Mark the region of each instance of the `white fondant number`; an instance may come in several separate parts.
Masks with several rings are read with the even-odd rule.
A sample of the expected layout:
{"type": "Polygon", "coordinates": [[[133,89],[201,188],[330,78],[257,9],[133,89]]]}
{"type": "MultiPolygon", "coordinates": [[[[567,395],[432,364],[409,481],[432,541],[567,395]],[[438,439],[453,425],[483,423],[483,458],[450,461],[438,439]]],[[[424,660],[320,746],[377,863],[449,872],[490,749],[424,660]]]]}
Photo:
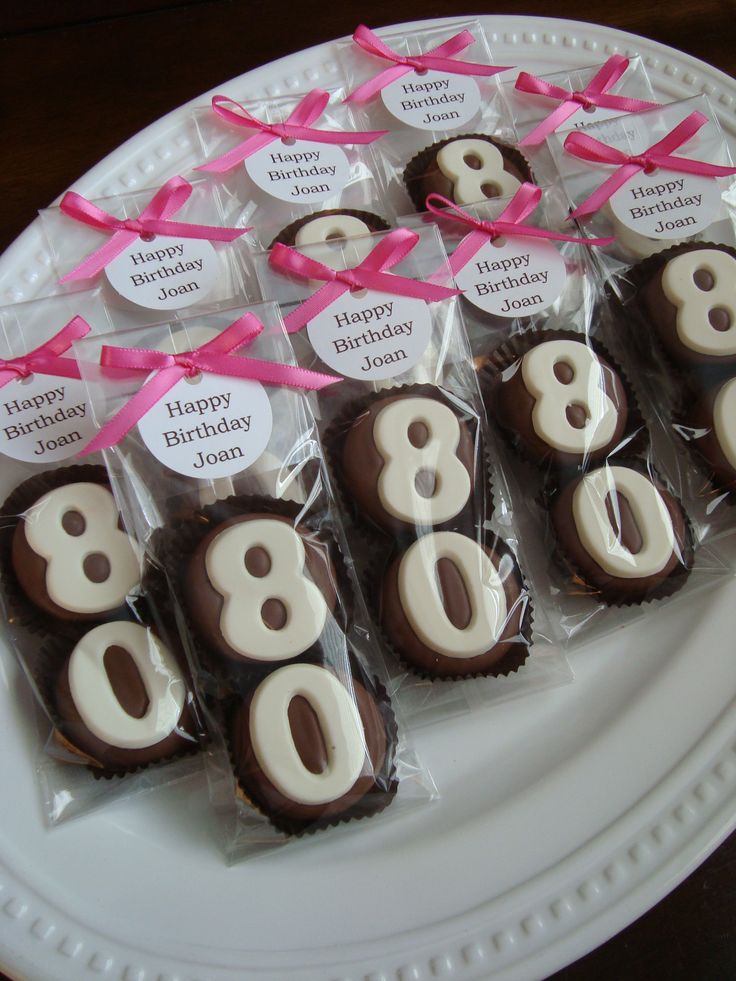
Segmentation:
{"type": "Polygon", "coordinates": [[[676,326],[678,335],[682,343],[698,353],[715,356],[736,354],[736,260],[720,250],[694,250],[676,257],[667,264],[662,276],[662,285],[665,295],[677,308],[676,326]],[[716,329],[709,318],[710,312],[719,309],[726,312],[731,325],[725,330],[716,329]],[[709,274],[713,281],[711,288],[706,290],[699,288],[694,277],[699,270],[709,274]]]}
{"type": "Polygon", "coordinates": [[[503,168],[504,159],[498,148],[485,140],[469,139],[453,140],[440,149],[437,155],[437,165],[442,173],[454,184],[453,197],[456,204],[461,205],[483,200],[487,197],[505,197],[513,195],[520,186],[520,182],[503,168]]]}
{"type": "Polygon", "coordinates": [[[65,484],[40,498],[25,516],[25,535],[31,549],[46,560],[46,589],[51,600],[60,607],[75,613],[94,614],[114,609],[123,603],[127,594],[139,583],[141,573],[139,556],[131,539],[118,526],[119,514],[111,492],[104,486],[93,483],[65,484]],[[108,574],[99,582],[92,581],[85,570],[86,560],[93,560],[102,556],[109,564],[108,574]],[[81,531],[75,535],[64,529],[64,518],[71,513],[81,516],[81,531]]]}
{"type": "Polygon", "coordinates": [[[373,433],[374,444],[385,462],[378,479],[378,491],[381,502],[388,513],[401,520],[417,524],[432,525],[446,521],[458,514],[468,499],[472,485],[467,470],[455,454],[460,440],[460,427],[457,417],[448,407],[432,399],[418,398],[403,398],[387,404],[375,417],[373,433]],[[427,427],[427,440],[420,446],[413,445],[408,434],[413,424],[427,427]],[[431,496],[425,497],[416,489],[423,473],[435,481],[431,496]]]}
{"type": "Polygon", "coordinates": [[[250,715],[250,736],[254,752],[261,768],[273,785],[287,798],[308,805],[322,805],[338,799],[350,790],[360,776],[366,760],[365,739],[362,722],[355,702],[345,686],[332,674],[322,667],[305,663],[278,668],[258,686],[252,699],[250,715]],[[306,699],[317,717],[327,752],[326,767],[321,773],[314,773],[304,765],[296,746],[288,715],[289,703],[296,696],[306,699]]]}
{"type": "MultiPolygon", "coordinates": [[[[576,528],[582,544],[594,560],[608,573],[617,577],[630,579],[655,575],[661,571],[671,559],[675,546],[675,533],[669,512],[658,490],[646,476],[630,468],[615,466],[602,468],[585,476],[574,492],[572,506],[576,528]],[[615,492],[627,500],[642,541],[640,549],[634,554],[625,546],[610,519],[606,505],[607,498],[615,492]]],[[[615,499],[612,503],[615,512],[615,499]]]]}
{"type": "Polygon", "coordinates": [[[525,386],[536,401],[532,411],[532,421],[535,433],[550,446],[560,451],[577,454],[597,450],[609,443],[614,435],[617,422],[617,408],[605,392],[602,367],[594,352],[582,343],[570,340],[555,340],[536,345],[522,359],[522,375],[525,386]],[[569,420],[567,410],[570,405],[582,408],[587,416],[583,428],[576,428],[569,420]],[[569,367],[574,374],[568,383],[561,382],[555,373],[555,366],[562,363],[569,367]]]}
{"type": "Polygon", "coordinates": [[[206,554],[206,571],[211,584],[223,597],[220,626],[223,637],[230,647],[249,659],[268,662],[288,660],[301,654],[317,641],[325,625],[328,609],[322,593],[304,573],[305,551],[301,536],[286,522],[264,518],[236,523],[215,537],[206,554]],[[254,548],[265,550],[271,566],[265,575],[252,575],[246,567],[246,554],[254,548]],[[284,625],[277,629],[269,627],[264,620],[262,610],[267,600],[276,600],[283,605],[286,615],[284,625]]]}
{"type": "Polygon", "coordinates": [[[165,645],[148,629],[134,622],[112,622],[96,627],[85,635],[72,652],[68,668],[69,685],[74,703],[84,724],[99,739],[118,748],[141,749],[155,745],[168,736],[176,727],[184,706],[186,688],[177,663],[165,645]],[[105,653],[111,647],[120,647],[130,655],[142,679],[150,703],[141,719],[129,715],[122,707],[112,687],[104,662],[105,653]]]}
{"type": "Polygon", "coordinates": [[[399,597],[405,614],[415,633],[426,646],[448,657],[463,658],[477,656],[489,650],[501,635],[508,613],[504,587],[498,572],[486,551],[474,540],[454,532],[437,532],[422,537],[410,546],[401,561],[398,578],[399,597]],[[470,621],[462,628],[453,625],[446,611],[436,569],[441,558],[450,560],[462,578],[471,608],[470,621]]]}

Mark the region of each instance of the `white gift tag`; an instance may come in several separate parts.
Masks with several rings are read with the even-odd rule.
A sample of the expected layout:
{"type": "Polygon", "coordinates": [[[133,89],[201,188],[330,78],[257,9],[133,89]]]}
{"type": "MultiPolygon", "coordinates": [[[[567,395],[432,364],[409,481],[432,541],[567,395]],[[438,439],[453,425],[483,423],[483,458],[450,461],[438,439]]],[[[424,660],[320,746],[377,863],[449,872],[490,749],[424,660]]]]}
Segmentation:
{"type": "Polygon", "coordinates": [[[344,150],[338,145],[299,140],[292,144],[277,141],[270,144],[245,159],[245,169],[256,185],[271,196],[289,202],[318,203],[341,192],[350,178],[350,165],[344,150]]]}
{"type": "Polygon", "coordinates": [[[465,298],[478,308],[496,316],[511,318],[537,313],[552,305],[564,290],[567,272],[564,260],[555,246],[550,242],[518,237],[486,243],[458,273],[455,278],[458,287],[464,291],[465,298]]]}
{"type": "Polygon", "coordinates": [[[429,343],[431,332],[431,316],[427,303],[423,300],[367,290],[364,295],[347,292],[307,324],[307,332],[312,347],[324,362],[342,376],[371,380],[391,378],[410,370],[420,361],[429,343]]]}
{"type": "Polygon", "coordinates": [[[105,267],[108,281],[120,295],[139,306],[151,309],[177,309],[193,305],[207,296],[215,285],[219,272],[219,259],[210,241],[195,239],[180,239],[164,236],[156,236],[150,242],[138,237],[105,267]]]}
{"type": "Polygon", "coordinates": [[[203,372],[191,380],[183,378],[137,422],[140,434],[149,450],[168,468],[189,477],[214,479],[231,476],[244,470],[257,460],[269,442],[273,423],[270,401],[264,388],[259,382],[248,379],[229,378],[203,372]]]}
{"type": "Polygon", "coordinates": [[[21,461],[41,463],[50,463],[69,458],[79,452],[95,434],[96,428],[92,420],[84,383],[78,379],[35,374],[26,379],[11,382],[0,389],[0,453],[21,461]]]}
{"type": "Polygon", "coordinates": [[[402,77],[381,90],[381,96],[386,109],[401,122],[414,128],[426,130],[453,130],[468,123],[480,109],[481,101],[480,91],[476,80],[471,76],[456,74],[447,74],[436,71],[428,71],[423,74],[413,72],[402,77]]]}
{"type": "Polygon", "coordinates": [[[622,110],[597,106],[593,106],[588,109],[581,106],[580,109],[558,126],[556,131],[561,132],[584,127],[592,124],[619,117],[622,115],[622,110]]]}
{"type": "Polygon", "coordinates": [[[674,239],[691,236],[703,231],[717,219],[721,204],[721,190],[717,181],[710,177],[673,172],[660,169],[651,174],[639,173],[615,193],[610,199],[609,204],[614,215],[624,226],[641,235],[658,239],[674,239]]]}

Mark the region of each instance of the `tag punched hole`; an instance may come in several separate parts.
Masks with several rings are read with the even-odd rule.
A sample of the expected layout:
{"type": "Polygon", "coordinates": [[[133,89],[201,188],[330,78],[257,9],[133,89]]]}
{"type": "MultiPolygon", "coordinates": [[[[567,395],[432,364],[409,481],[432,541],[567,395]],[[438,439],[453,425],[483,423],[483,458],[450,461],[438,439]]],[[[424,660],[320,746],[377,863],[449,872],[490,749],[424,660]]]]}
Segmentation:
{"type": "Polygon", "coordinates": [[[156,239],[156,235],[151,232],[144,232],[140,234],[140,240],[147,242],[151,242],[156,239]]]}
{"type": "Polygon", "coordinates": [[[359,299],[365,297],[368,291],[366,288],[362,287],[354,286],[356,287],[351,287],[350,291],[352,295],[359,299]]]}
{"type": "Polygon", "coordinates": [[[583,111],[590,114],[595,113],[596,109],[596,107],[592,105],[587,105],[583,106],[583,111]]]}
{"type": "Polygon", "coordinates": [[[25,376],[20,379],[21,384],[26,385],[30,384],[34,379],[33,373],[25,376]]]}
{"type": "Polygon", "coordinates": [[[426,68],[420,67],[415,69],[415,73],[420,76],[424,76],[428,73],[428,69],[426,68]]]}
{"type": "Polygon", "coordinates": [[[198,372],[197,374],[192,376],[186,375],[185,378],[186,383],[191,385],[195,385],[199,384],[202,380],[202,373],[198,372]]]}
{"type": "Polygon", "coordinates": [[[506,245],[507,241],[506,236],[500,235],[493,239],[491,243],[494,248],[502,248],[506,245]]]}
{"type": "Polygon", "coordinates": [[[295,137],[281,137],[281,143],[287,146],[291,146],[295,145],[296,141],[295,137]]]}

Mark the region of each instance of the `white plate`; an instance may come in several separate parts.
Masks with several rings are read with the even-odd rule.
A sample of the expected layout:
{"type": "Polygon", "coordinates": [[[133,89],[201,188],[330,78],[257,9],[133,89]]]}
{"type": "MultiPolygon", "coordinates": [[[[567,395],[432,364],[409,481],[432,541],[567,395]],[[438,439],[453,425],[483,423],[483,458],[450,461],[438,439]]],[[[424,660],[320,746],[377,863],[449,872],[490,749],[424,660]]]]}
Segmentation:
{"type": "MultiPolygon", "coordinates": [[[[691,607],[674,605],[573,659],[576,683],[424,730],[416,739],[445,796],[439,804],[395,821],[377,819],[354,836],[316,839],[308,846],[227,870],[218,851],[201,784],[182,786],[81,819],[51,832],[44,829],[33,775],[34,742],[27,723],[28,697],[6,652],[0,666],[1,772],[4,804],[0,840],[0,941],[5,968],[26,978],[76,981],[100,977],[126,981],[229,979],[417,981],[424,979],[526,979],[543,977],[601,942],[652,905],[705,857],[736,824],[736,669],[732,641],[736,581],[691,607]]],[[[593,25],[533,18],[488,17],[485,21],[497,60],[539,69],[599,63],[615,50],[642,53],[659,94],[671,98],[708,92],[726,131],[736,144],[736,83],[715,69],[649,41],[593,25]]],[[[78,189],[93,197],[151,184],[191,162],[191,149],[180,127],[185,110],[177,110],[128,142],[79,182],[78,189]]],[[[35,224],[6,253],[0,265],[1,302],[33,297],[49,282],[48,262],[35,224]]],[[[247,82],[254,97],[326,82],[337,72],[327,45],[253,71],[247,82]]]]}

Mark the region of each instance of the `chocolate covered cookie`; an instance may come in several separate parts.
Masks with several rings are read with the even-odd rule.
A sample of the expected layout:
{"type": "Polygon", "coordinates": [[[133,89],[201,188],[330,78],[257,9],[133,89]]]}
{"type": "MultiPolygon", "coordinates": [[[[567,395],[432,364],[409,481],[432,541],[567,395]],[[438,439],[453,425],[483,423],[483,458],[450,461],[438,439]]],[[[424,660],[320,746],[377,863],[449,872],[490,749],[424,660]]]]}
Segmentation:
{"type": "Polygon", "coordinates": [[[230,730],[231,750],[236,776],[244,794],[277,824],[291,831],[305,830],[312,823],[373,812],[387,805],[392,794],[390,773],[394,739],[389,722],[390,709],[356,679],[347,685],[325,666],[303,663],[279,667],[267,676],[233,714],[230,730]]]}
{"type": "Polygon", "coordinates": [[[465,205],[491,198],[513,196],[523,182],[532,180],[531,170],[522,155],[512,147],[484,134],[475,134],[454,137],[425,148],[410,161],[403,174],[404,184],[417,210],[424,211],[427,196],[431,193],[438,193],[458,205],[465,205]]]}
{"type": "Polygon", "coordinates": [[[542,465],[550,463],[556,466],[575,466],[604,459],[619,445],[626,430],[629,413],[627,396],[617,370],[602,356],[581,340],[569,337],[546,340],[541,335],[520,358],[492,379],[487,400],[490,415],[496,419],[523,454],[534,463],[542,465]]]}
{"type": "Polygon", "coordinates": [[[254,513],[235,516],[217,526],[200,542],[190,560],[185,578],[187,612],[201,642],[218,655],[241,664],[265,666],[299,657],[317,643],[337,600],[334,570],[325,545],[308,529],[281,515],[254,513]]]}
{"type": "Polygon", "coordinates": [[[701,396],[686,414],[688,428],[692,429],[691,444],[699,453],[711,475],[714,485],[721,490],[736,491],[736,378],[731,378],[725,382],[712,387],[701,396]]]}
{"type": "Polygon", "coordinates": [[[516,561],[509,551],[501,546],[491,547],[458,533],[445,531],[425,534],[392,561],[385,575],[381,593],[381,626],[401,659],[430,677],[457,677],[484,674],[505,674],[517,668],[526,658],[529,644],[525,622],[529,614],[529,602],[516,561]]]}
{"type": "Polygon", "coordinates": [[[94,628],[82,637],[63,666],[56,683],[54,697],[62,734],[69,748],[85,755],[92,764],[107,769],[128,769],[153,763],[194,748],[196,740],[190,694],[182,671],[173,654],[150,629],[132,621],[110,621],[94,628]]]}
{"type": "Polygon", "coordinates": [[[412,531],[417,528],[443,525],[457,517],[468,505],[476,478],[474,442],[466,422],[442,399],[416,394],[403,393],[374,401],[359,414],[347,432],[340,457],[340,467],[343,484],[358,511],[381,527],[392,533],[412,531]]]}
{"type": "Polygon", "coordinates": [[[671,590],[676,587],[666,582],[690,570],[692,548],[688,523],[681,505],[664,486],[639,470],[629,466],[614,465],[602,467],[572,481],[561,490],[551,505],[551,518],[560,551],[576,576],[608,603],[636,603],[671,590]]]}
{"type": "Polygon", "coordinates": [[[643,311],[659,341],[670,358],[681,368],[736,368],[736,250],[723,246],[707,244],[692,244],[677,247],[663,254],[659,265],[652,259],[653,274],[641,287],[638,295],[643,311]]]}
{"type": "Polygon", "coordinates": [[[120,516],[110,489],[105,484],[90,482],[69,482],[44,493],[27,509],[18,522],[12,539],[12,566],[19,584],[30,601],[51,616],[64,620],[90,620],[103,618],[122,607],[127,597],[140,583],[141,560],[138,546],[120,527],[120,516]]]}

